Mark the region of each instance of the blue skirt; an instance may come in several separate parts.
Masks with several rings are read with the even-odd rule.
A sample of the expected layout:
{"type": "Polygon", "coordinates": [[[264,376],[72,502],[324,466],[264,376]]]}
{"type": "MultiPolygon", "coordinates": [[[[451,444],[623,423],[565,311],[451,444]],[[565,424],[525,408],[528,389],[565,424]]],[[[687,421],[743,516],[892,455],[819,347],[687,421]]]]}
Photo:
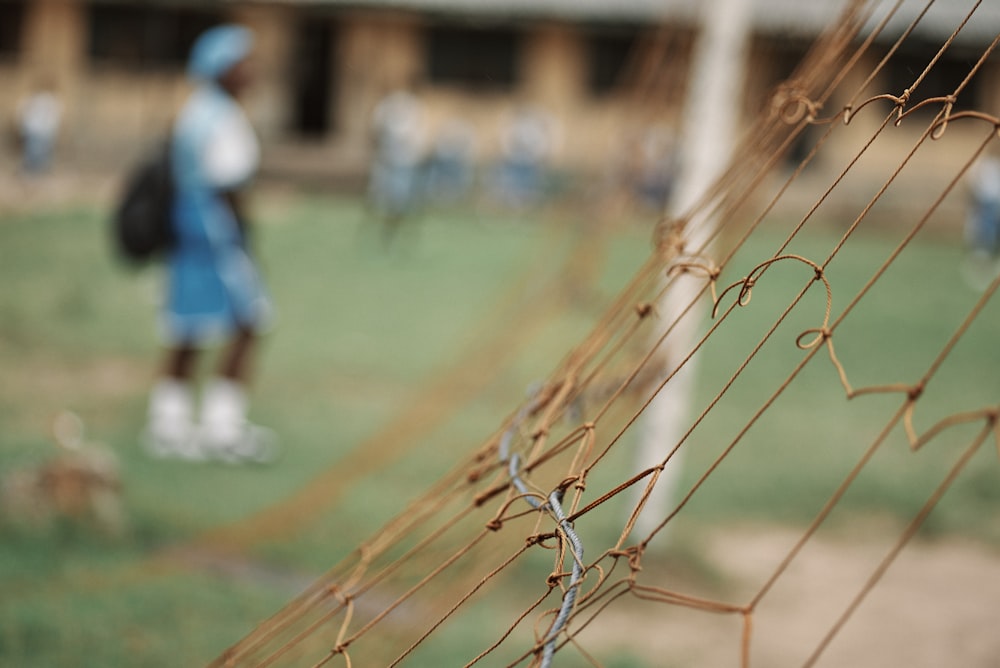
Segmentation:
{"type": "Polygon", "coordinates": [[[258,268],[246,249],[239,227],[229,206],[221,197],[207,193],[181,194],[175,200],[174,221],[176,242],[168,261],[168,292],[163,313],[164,336],[169,343],[196,345],[233,334],[237,329],[246,328],[259,331],[268,325],[271,317],[271,307],[258,268]]]}

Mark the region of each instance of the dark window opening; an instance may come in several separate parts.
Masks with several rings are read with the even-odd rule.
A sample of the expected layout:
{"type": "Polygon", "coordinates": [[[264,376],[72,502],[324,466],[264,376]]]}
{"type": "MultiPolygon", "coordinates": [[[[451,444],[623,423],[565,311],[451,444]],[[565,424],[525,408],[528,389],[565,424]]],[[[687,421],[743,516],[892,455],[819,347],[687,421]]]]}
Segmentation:
{"type": "Polygon", "coordinates": [[[0,3],[0,57],[16,56],[20,51],[26,4],[26,0],[0,3]]]}
{"type": "Polygon", "coordinates": [[[633,58],[635,48],[638,41],[638,30],[631,29],[604,33],[593,33],[587,36],[586,43],[587,73],[587,85],[591,94],[599,96],[609,94],[621,85],[633,58]]]}
{"type": "Polygon", "coordinates": [[[769,87],[776,85],[792,77],[810,51],[811,43],[800,39],[778,37],[767,42],[764,50],[770,63],[770,73],[771,79],[769,87]]]}
{"type": "Polygon", "coordinates": [[[516,84],[520,43],[520,35],[511,28],[489,28],[454,26],[436,26],[429,29],[427,35],[427,77],[432,84],[457,85],[480,89],[508,90],[516,84]]]}
{"type": "Polygon", "coordinates": [[[200,33],[214,25],[221,23],[224,17],[217,12],[192,9],[116,4],[90,5],[88,17],[88,54],[92,61],[109,63],[133,69],[160,68],[182,68],[186,63],[191,45],[200,33]]]}
{"type": "Polygon", "coordinates": [[[332,60],[335,52],[336,27],[327,19],[303,19],[297,26],[293,76],[294,90],[293,132],[308,137],[321,137],[329,131],[333,120],[331,114],[336,90],[335,71],[332,60]]]}
{"type": "MultiPolygon", "coordinates": [[[[755,44],[755,53],[759,59],[757,72],[751,75],[753,81],[754,75],[760,80],[753,85],[759,92],[747,90],[748,102],[747,108],[750,113],[758,113],[762,108],[772,104],[772,96],[778,92],[778,86],[790,80],[809,54],[811,46],[809,41],[794,36],[772,35],[764,38],[755,44]]],[[[809,156],[822,133],[812,124],[794,130],[798,133],[787,148],[783,159],[785,167],[794,168],[798,166],[809,156]]],[[[793,126],[787,126],[789,131],[793,130],[793,126]]],[[[809,166],[814,166],[814,161],[810,161],[809,166]]]]}
{"type": "MultiPolygon", "coordinates": [[[[935,44],[915,42],[905,44],[887,63],[886,72],[891,93],[899,95],[908,88],[913,89],[906,109],[911,109],[922,101],[931,98],[943,97],[953,94],[973,69],[982,52],[953,46],[946,51],[915,88],[914,84],[933,58],[939,47],[935,44]]],[[[973,108],[978,103],[981,77],[973,77],[958,95],[954,110],[973,108]]],[[[928,104],[916,113],[937,114],[943,107],[939,104],[928,104]]]]}

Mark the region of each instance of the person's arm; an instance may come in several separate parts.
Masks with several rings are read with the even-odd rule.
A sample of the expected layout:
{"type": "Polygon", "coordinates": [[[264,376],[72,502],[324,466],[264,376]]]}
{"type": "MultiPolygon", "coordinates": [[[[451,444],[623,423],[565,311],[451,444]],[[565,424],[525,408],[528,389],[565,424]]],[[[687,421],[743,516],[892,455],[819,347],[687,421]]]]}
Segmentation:
{"type": "Polygon", "coordinates": [[[203,157],[205,174],[210,185],[221,193],[232,212],[245,241],[247,233],[247,222],[243,190],[256,171],[259,161],[259,145],[251,127],[244,117],[237,116],[221,126],[213,135],[212,139],[205,148],[203,157]]]}
{"type": "Polygon", "coordinates": [[[223,192],[238,190],[252,178],[258,167],[260,155],[259,143],[245,118],[236,117],[220,126],[204,149],[203,160],[205,176],[212,187],[223,192]]]}

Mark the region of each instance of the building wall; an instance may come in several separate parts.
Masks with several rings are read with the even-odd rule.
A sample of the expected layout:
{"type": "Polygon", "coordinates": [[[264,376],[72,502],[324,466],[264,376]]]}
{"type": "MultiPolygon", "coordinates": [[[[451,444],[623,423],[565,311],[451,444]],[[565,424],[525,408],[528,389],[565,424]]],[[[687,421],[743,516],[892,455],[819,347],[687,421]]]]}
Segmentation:
{"type": "MultiPolygon", "coordinates": [[[[312,169],[362,169],[368,155],[370,115],[381,96],[395,87],[426,80],[425,38],[428,20],[415,14],[368,11],[319,11],[286,4],[253,3],[225,10],[225,18],[246,23],[257,33],[258,48],[255,60],[260,81],[246,103],[264,142],[291,163],[294,155],[306,155],[301,162],[312,169]],[[329,22],[336,36],[331,51],[331,85],[330,131],[323,137],[297,137],[293,124],[296,23],[303,19],[329,22]]],[[[87,49],[87,3],[82,0],[34,0],[28,3],[20,58],[15,62],[1,63],[0,96],[4,101],[0,113],[12,120],[16,103],[39,80],[51,78],[63,99],[65,114],[60,148],[62,156],[80,165],[113,163],[140,150],[165,129],[190,89],[181,67],[139,69],[93,59],[87,49]]],[[[509,90],[471,91],[458,86],[427,84],[420,88],[427,110],[429,136],[451,118],[462,117],[478,130],[477,156],[485,162],[495,158],[504,123],[517,106],[530,102],[545,108],[557,122],[560,140],[553,158],[557,165],[596,170],[607,161],[607,155],[622,139],[621,127],[633,127],[661,114],[669,120],[670,109],[637,109],[630,100],[610,94],[596,98],[587,92],[583,33],[570,24],[552,22],[516,28],[525,34],[516,84],[509,90]]]]}
{"type": "Polygon", "coordinates": [[[335,59],[335,69],[340,72],[337,109],[338,129],[330,139],[334,149],[345,154],[354,162],[367,156],[370,136],[370,116],[376,105],[383,96],[396,89],[410,86],[421,77],[422,44],[419,33],[420,24],[416,18],[408,14],[350,13],[338,19],[340,43],[335,59]]]}
{"type": "Polygon", "coordinates": [[[60,97],[63,108],[63,120],[60,138],[60,157],[81,166],[104,163],[134,152],[137,147],[162,132],[189,88],[181,71],[139,71],[93,61],[87,54],[87,17],[85,5],[78,0],[33,0],[27,4],[20,57],[8,65],[11,75],[0,78],[0,98],[5,101],[0,113],[13,122],[18,101],[41,84],[51,83],[60,97]]]}
{"type": "Polygon", "coordinates": [[[291,97],[292,91],[288,85],[293,67],[293,49],[295,10],[288,6],[266,6],[252,5],[232,12],[230,19],[243,24],[253,30],[255,37],[254,71],[257,79],[246,103],[250,109],[263,142],[280,141],[290,122],[291,97]]]}
{"type": "MultiPolygon", "coordinates": [[[[278,174],[363,174],[370,153],[370,114],[381,97],[394,88],[417,83],[427,111],[427,139],[454,118],[461,118],[477,130],[476,159],[484,165],[496,159],[505,123],[521,104],[535,103],[550,113],[558,128],[552,164],[568,172],[602,173],[612,170],[649,126],[675,127],[691,43],[691,31],[676,30],[672,42],[651,29],[644,34],[630,64],[634,86],[595,92],[588,82],[588,36],[595,27],[548,21],[513,26],[522,37],[518,70],[510,86],[484,90],[434,81],[428,76],[427,47],[431,19],[412,13],[326,9],[283,3],[219,4],[226,19],[244,22],[256,31],[258,84],[246,103],[264,142],[269,169],[278,174]],[[296,131],[295,116],[302,25],[328,25],[331,39],[328,57],[329,106],[326,133],[306,136],[296,131]],[[655,72],[666,62],[670,73],[655,72]]],[[[81,167],[115,168],[162,134],[190,89],[181,65],[143,69],[97,60],[88,55],[87,3],[83,0],[35,0],[27,1],[21,52],[17,58],[0,61],[0,118],[8,128],[18,100],[40,81],[53,81],[63,99],[66,110],[59,157],[81,167]]],[[[788,72],[791,54],[762,47],[759,39],[753,53],[745,100],[747,121],[767,102],[772,85],[788,72]]],[[[814,170],[826,174],[837,174],[884,118],[869,111],[858,116],[814,170]]],[[[898,161],[916,140],[915,121],[887,131],[866,161],[898,161]]],[[[962,150],[945,154],[930,147],[914,156],[911,181],[929,181],[964,159],[962,150]]],[[[988,84],[980,86],[983,108],[1000,109],[1000,66],[991,64],[983,76],[988,84]]],[[[988,130],[974,123],[956,123],[949,131],[971,149],[988,130]]],[[[830,99],[823,112],[834,114],[851,100],[830,99]]],[[[851,186],[860,198],[870,189],[863,176],[851,186]]],[[[872,54],[857,69],[868,73],[877,58],[872,54]]],[[[884,92],[887,82],[878,79],[871,88],[884,92]]]]}

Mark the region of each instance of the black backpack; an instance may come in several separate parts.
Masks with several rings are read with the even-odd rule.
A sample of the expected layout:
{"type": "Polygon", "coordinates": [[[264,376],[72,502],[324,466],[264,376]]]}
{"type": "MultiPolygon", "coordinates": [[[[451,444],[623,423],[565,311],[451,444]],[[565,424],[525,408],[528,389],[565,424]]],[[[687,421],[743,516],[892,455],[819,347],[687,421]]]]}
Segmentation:
{"type": "Polygon", "coordinates": [[[118,255],[133,264],[140,264],[156,259],[172,247],[174,238],[171,216],[174,188],[170,160],[170,141],[164,141],[151,154],[134,166],[127,176],[112,219],[112,233],[118,255]]]}

